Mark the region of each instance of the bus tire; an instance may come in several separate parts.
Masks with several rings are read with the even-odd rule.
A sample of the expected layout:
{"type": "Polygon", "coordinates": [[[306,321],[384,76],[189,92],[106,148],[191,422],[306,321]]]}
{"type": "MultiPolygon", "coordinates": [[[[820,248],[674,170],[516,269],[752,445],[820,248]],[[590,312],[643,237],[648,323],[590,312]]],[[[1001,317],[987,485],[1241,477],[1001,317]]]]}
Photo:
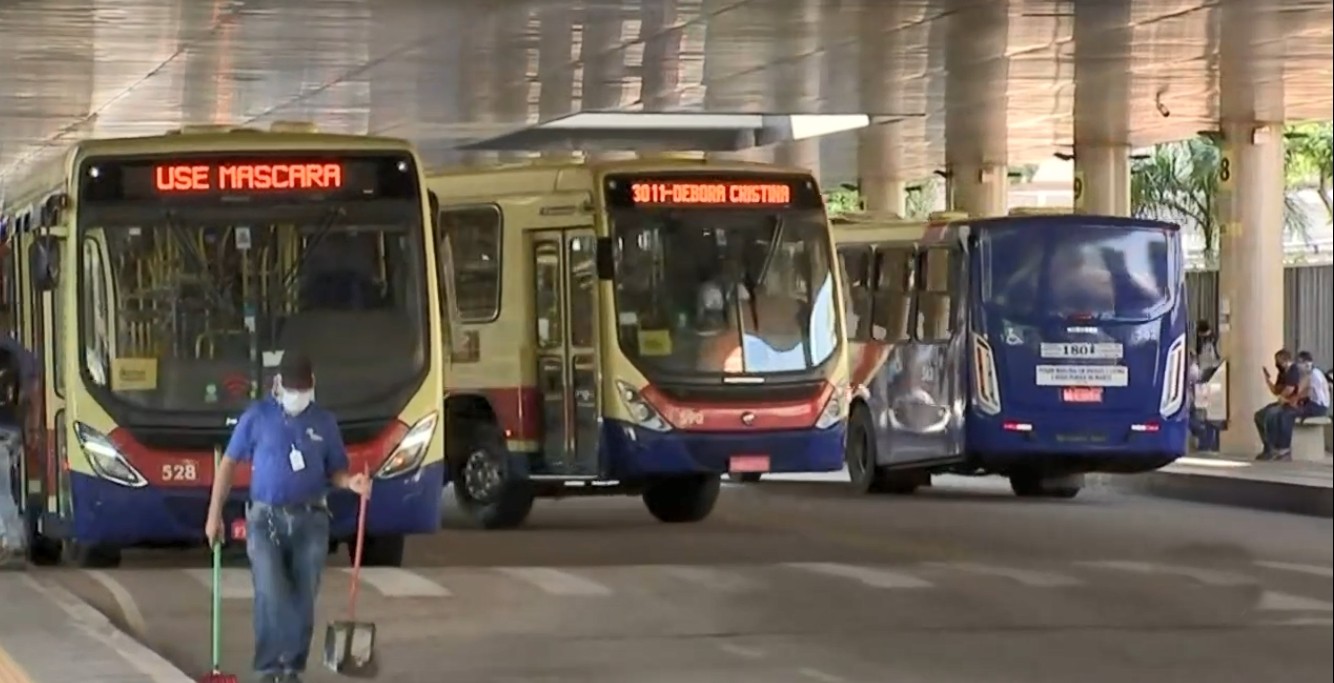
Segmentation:
{"type": "Polygon", "coordinates": [[[721,478],[717,475],[691,475],[682,477],[661,478],[649,482],[642,495],[646,507],[651,514],[660,521],[666,523],[692,523],[701,521],[709,516],[715,507],[721,489],[721,478]]]}
{"type": "Polygon", "coordinates": [[[761,481],[763,474],[758,472],[745,472],[743,473],[730,473],[727,475],[730,481],[741,483],[757,483],[761,481]]]}
{"type": "Polygon", "coordinates": [[[1041,497],[1067,499],[1072,499],[1076,497],[1082,488],[1082,475],[1074,475],[1062,477],[1046,477],[1040,474],[1028,473],[1010,475],[1009,479],[1012,490],[1017,497],[1041,497]]]}
{"type": "Polygon", "coordinates": [[[60,542],[40,534],[38,522],[41,501],[39,497],[34,496],[29,498],[24,511],[27,530],[27,543],[28,559],[33,565],[41,567],[60,565],[62,558],[62,546],[60,542]]]}
{"type": "MultiPolygon", "coordinates": [[[[401,567],[403,563],[405,544],[405,537],[401,535],[381,535],[371,536],[367,535],[364,540],[364,546],[362,552],[362,565],[370,567],[401,567]]],[[[348,544],[349,560],[355,561],[355,541],[348,544]]]]}
{"type": "Polygon", "coordinates": [[[86,545],[70,540],[63,543],[63,555],[66,563],[82,569],[109,569],[119,567],[122,560],[121,549],[115,546],[101,545],[86,545]]]}
{"type": "Polygon", "coordinates": [[[481,528],[489,530],[509,529],[521,526],[531,512],[535,497],[531,484],[521,474],[514,471],[509,452],[497,427],[489,422],[473,424],[465,441],[466,455],[458,461],[452,478],[455,497],[461,509],[481,528]]]}
{"type": "Polygon", "coordinates": [[[884,476],[877,463],[878,446],[869,411],[864,404],[859,403],[853,408],[849,421],[844,457],[854,492],[861,494],[877,493],[883,490],[884,476]]]}

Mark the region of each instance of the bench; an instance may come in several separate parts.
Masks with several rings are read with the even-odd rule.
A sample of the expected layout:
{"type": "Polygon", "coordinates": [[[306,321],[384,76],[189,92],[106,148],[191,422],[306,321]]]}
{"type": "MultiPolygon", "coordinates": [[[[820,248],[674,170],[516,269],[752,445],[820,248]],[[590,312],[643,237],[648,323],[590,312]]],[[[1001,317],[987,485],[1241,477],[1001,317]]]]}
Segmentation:
{"type": "Polygon", "coordinates": [[[1292,456],[1295,461],[1302,461],[1321,462],[1325,461],[1326,445],[1325,432],[1332,424],[1331,418],[1327,416],[1317,416],[1298,421],[1295,426],[1292,443],[1292,456]]]}

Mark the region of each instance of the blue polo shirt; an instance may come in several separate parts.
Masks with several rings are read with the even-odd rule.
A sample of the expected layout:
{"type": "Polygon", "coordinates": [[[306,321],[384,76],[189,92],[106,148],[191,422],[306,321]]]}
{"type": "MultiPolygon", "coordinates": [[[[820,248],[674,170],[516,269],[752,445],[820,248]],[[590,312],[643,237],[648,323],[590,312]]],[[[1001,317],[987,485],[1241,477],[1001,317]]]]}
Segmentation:
{"type": "Polygon", "coordinates": [[[276,506],[319,502],[330,490],[330,474],[349,469],[349,459],[333,414],[313,403],[298,416],[288,416],[275,399],[267,398],[251,404],[239,419],[224,455],[234,461],[251,463],[250,500],[276,506]],[[304,467],[298,471],[293,468],[293,449],[299,451],[304,467]]]}

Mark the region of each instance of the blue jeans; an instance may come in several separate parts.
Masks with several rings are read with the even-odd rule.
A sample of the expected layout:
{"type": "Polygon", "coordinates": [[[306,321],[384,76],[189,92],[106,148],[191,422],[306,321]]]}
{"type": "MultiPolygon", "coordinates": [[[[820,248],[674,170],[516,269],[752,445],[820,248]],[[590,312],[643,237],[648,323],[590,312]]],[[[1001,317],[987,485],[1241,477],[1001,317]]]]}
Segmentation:
{"type": "Polygon", "coordinates": [[[1278,449],[1273,440],[1278,427],[1274,420],[1283,409],[1283,404],[1275,402],[1263,407],[1254,413],[1254,420],[1264,451],[1269,452],[1278,449]]]}
{"type": "Polygon", "coordinates": [[[1273,448],[1279,451],[1285,451],[1291,449],[1292,441],[1296,423],[1298,419],[1307,417],[1322,416],[1329,411],[1326,407],[1308,402],[1298,407],[1283,406],[1273,413],[1268,427],[1273,448]]]}
{"type": "Polygon", "coordinates": [[[24,550],[26,543],[26,528],[19,512],[15,496],[17,482],[14,478],[17,468],[18,460],[23,454],[20,431],[10,426],[0,425],[0,547],[14,551],[24,550]]]}
{"type": "Polygon", "coordinates": [[[293,506],[277,507],[252,502],[247,511],[247,552],[251,567],[254,589],[255,671],[260,674],[298,674],[305,671],[314,627],[315,602],[328,552],[330,517],[327,511],[317,506],[293,506]]]}

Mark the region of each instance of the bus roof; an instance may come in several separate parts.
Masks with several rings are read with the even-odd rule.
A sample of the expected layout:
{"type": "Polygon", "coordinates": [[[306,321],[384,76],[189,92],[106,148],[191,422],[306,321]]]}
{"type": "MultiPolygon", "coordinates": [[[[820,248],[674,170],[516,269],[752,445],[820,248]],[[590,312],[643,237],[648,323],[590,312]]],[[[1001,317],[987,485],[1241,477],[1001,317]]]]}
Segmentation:
{"type": "Polygon", "coordinates": [[[810,170],[797,167],[744,161],[668,158],[641,158],[622,160],[538,160],[481,167],[454,167],[430,169],[426,172],[428,185],[441,200],[465,198],[548,194],[568,192],[593,192],[599,177],[616,173],[696,172],[743,173],[747,172],[810,175],[810,170]]]}
{"type": "Polygon", "coordinates": [[[830,221],[836,244],[940,242],[957,233],[950,228],[955,225],[963,225],[967,221],[926,220],[903,219],[892,213],[858,212],[832,216],[830,221]]]}
{"type": "Polygon", "coordinates": [[[973,230],[984,230],[994,227],[1003,227],[1014,223],[1052,225],[1062,225],[1092,227],[1131,227],[1154,228],[1173,231],[1179,231],[1179,225],[1163,221],[1120,216],[1064,213],[1066,214],[1048,214],[1005,216],[977,219],[966,221],[973,230]]]}

